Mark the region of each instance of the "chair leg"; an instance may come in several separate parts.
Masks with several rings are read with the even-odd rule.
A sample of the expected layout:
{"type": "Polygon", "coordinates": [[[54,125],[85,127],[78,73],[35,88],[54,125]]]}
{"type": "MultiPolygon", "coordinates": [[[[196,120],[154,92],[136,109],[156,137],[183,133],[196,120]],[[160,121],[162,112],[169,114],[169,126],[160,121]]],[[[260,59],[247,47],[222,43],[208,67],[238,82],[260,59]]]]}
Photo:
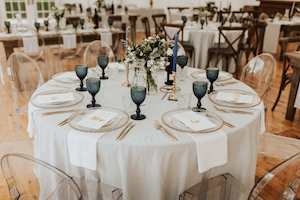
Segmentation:
{"type": "Polygon", "coordinates": [[[211,57],[212,57],[210,53],[208,53],[207,64],[206,63],[206,68],[209,68],[211,57]]]}
{"type": "Polygon", "coordinates": [[[273,105],[272,110],[271,108],[272,112],[275,110],[275,109],[280,99],[282,93],[286,86],[285,84],[286,80],[286,79],[284,76],[281,81],[281,82],[278,94],[274,104],[273,105]]]}

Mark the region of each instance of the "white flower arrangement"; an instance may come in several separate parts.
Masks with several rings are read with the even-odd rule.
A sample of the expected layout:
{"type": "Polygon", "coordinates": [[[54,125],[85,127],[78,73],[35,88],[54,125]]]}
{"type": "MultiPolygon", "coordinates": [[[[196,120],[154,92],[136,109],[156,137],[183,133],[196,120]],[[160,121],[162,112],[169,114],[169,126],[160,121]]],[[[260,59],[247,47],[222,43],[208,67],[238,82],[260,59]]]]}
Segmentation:
{"type": "Polygon", "coordinates": [[[173,52],[172,48],[174,45],[163,38],[157,35],[154,35],[149,37],[145,39],[139,44],[138,45],[134,44],[128,47],[126,53],[125,63],[128,64],[136,64],[138,68],[139,67],[143,66],[147,74],[147,83],[153,85],[157,87],[151,73],[157,70],[165,67],[168,61],[168,59],[167,58],[172,56],[173,52]]]}

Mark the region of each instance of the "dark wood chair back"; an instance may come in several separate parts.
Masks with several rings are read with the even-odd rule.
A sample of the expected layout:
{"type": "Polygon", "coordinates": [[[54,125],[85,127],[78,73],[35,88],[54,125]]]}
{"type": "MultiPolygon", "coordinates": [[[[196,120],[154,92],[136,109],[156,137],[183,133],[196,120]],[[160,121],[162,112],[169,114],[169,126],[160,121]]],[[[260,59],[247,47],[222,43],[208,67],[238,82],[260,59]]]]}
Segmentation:
{"type": "Polygon", "coordinates": [[[245,26],[221,26],[218,28],[219,32],[218,48],[221,48],[222,43],[221,42],[221,38],[224,38],[225,42],[232,51],[235,54],[233,55],[236,60],[238,60],[240,49],[242,43],[245,36],[245,31],[246,33],[247,27],[245,26]],[[237,32],[236,37],[235,37],[232,39],[227,37],[228,32],[237,32]],[[237,44],[237,48],[235,47],[237,44]]]}
{"type": "Polygon", "coordinates": [[[169,34],[167,30],[167,28],[171,28],[178,29],[177,33],[181,34],[180,35],[180,38],[179,39],[182,44],[183,40],[183,35],[184,25],[182,24],[176,24],[164,23],[163,25],[162,23],[163,30],[167,39],[174,40],[174,36],[177,34],[171,35],[169,34]]]}
{"type": "Polygon", "coordinates": [[[166,23],[167,19],[165,14],[154,14],[156,15],[152,15],[152,18],[154,22],[155,26],[155,33],[158,34],[162,32],[163,32],[162,24],[165,23],[166,23]]]}
{"type": "Polygon", "coordinates": [[[145,32],[145,36],[148,38],[151,34],[150,22],[149,21],[148,17],[143,17],[141,20],[142,23],[144,27],[145,32]]]}

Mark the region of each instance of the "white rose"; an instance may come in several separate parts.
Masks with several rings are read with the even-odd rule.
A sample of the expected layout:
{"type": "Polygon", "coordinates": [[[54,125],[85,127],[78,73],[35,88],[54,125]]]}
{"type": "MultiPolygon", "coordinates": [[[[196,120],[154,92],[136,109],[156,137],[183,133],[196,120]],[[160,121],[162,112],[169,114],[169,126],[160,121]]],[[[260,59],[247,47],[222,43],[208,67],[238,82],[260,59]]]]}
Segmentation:
{"type": "Polygon", "coordinates": [[[171,48],[168,48],[167,53],[168,56],[172,56],[173,54],[173,52],[171,48]]]}

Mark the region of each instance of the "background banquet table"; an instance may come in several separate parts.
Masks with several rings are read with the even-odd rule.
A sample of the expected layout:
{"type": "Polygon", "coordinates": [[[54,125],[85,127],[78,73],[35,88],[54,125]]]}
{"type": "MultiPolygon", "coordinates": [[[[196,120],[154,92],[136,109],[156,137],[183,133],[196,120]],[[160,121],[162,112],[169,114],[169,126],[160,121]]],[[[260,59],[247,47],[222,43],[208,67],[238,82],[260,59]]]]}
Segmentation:
{"type": "MultiPolygon", "coordinates": [[[[212,47],[213,47],[213,45],[218,43],[219,33],[218,28],[220,25],[219,23],[209,22],[207,26],[205,24],[202,30],[201,25],[197,24],[189,23],[185,26],[184,31],[184,41],[188,41],[193,45],[194,49],[194,59],[193,57],[194,65],[192,65],[196,68],[200,68],[205,69],[207,64],[208,53],[208,49],[212,47]]],[[[232,31],[230,32],[225,33],[228,38],[230,41],[234,40],[237,36],[239,32],[235,30],[235,32],[232,31]]],[[[230,71],[234,73],[234,64],[232,61],[230,64],[230,71]]],[[[221,42],[225,43],[225,40],[221,38],[221,42]]],[[[223,62],[219,62],[219,66],[221,66],[223,62]]],[[[214,61],[210,62],[214,64],[214,61]]],[[[234,24],[231,25],[234,26],[234,24]]]]}
{"type": "MultiPolygon", "coordinates": [[[[243,191],[241,198],[244,200],[254,183],[256,164],[256,154],[257,134],[264,132],[264,108],[262,104],[252,108],[253,115],[226,114],[218,112],[221,117],[236,126],[236,128],[222,128],[228,137],[228,161],[225,165],[216,167],[204,173],[200,174],[197,168],[197,162],[196,145],[188,134],[175,132],[180,141],[174,141],[158,130],[154,128],[153,122],[160,119],[161,115],[165,112],[178,108],[187,107],[186,97],[192,96],[191,104],[195,106],[196,100],[192,94],[192,78],[190,77],[183,83],[179,83],[181,89],[178,102],[162,101],[160,92],[156,95],[147,96],[145,103],[141,108],[148,118],[143,121],[137,121],[135,127],[123,141],[115,141],[118,131],[105,134],[97,141],[97,170],[95,171],[74,166],[70,162],[67,143],[67,138],[72,129],[68,126],[60,127],[56,125],[70,114],[55,115],[46,117],[41,114],[46,111],[37,108],[29,103],[29,114],[28,131],[34,138],[34,152],[35,156],[52,164],[78,178],[81,189],[89,195],[89,199],[97,199],[95,192],[99,190],[98,185],[100,180],[105,183],[122,189],[124,199],[137,200],[154,200],[172,200],[177,199],[179,194],[191,186],[201,181],[204,175],[210,177],[225,173],[231,173],[241,184],[243,191]]],[[[134,106],[130,106],[129,88],[121,86],[124,76],[124,72],[117,72],[111,69],[111,79],[102,82],[101,91],[96,97],[97,101],[105,107],[112,107],[125,110],[130,113],[134,112],[134,106]]],[[[39,88],[36,92],[58,89],[58,83],[50,80],[39,88]]],[[[250,92],[255,92],[244,84],[240,82],[226,87],[246,90],[250,92]]],[[[217,112],[206,96],[202,101],[209,111],[217,112]]],[[[88,93],[84,93],[85,99],[75,108],[84,108],[90,100],[88,93]]],[[[157,76],[158,85],[163,85],[164,72],[159,72],[157,76]]],[[[95,137],[90,133],[81,133],[87,137],[95,137]]],[[[61,89],[65,89],[66,85],[61,85],[61,89]]],[[[77,87],[73,84],[69,89],[77,87]]],[[[215,87],[220,89],[225,87],[215,87]]]]}

